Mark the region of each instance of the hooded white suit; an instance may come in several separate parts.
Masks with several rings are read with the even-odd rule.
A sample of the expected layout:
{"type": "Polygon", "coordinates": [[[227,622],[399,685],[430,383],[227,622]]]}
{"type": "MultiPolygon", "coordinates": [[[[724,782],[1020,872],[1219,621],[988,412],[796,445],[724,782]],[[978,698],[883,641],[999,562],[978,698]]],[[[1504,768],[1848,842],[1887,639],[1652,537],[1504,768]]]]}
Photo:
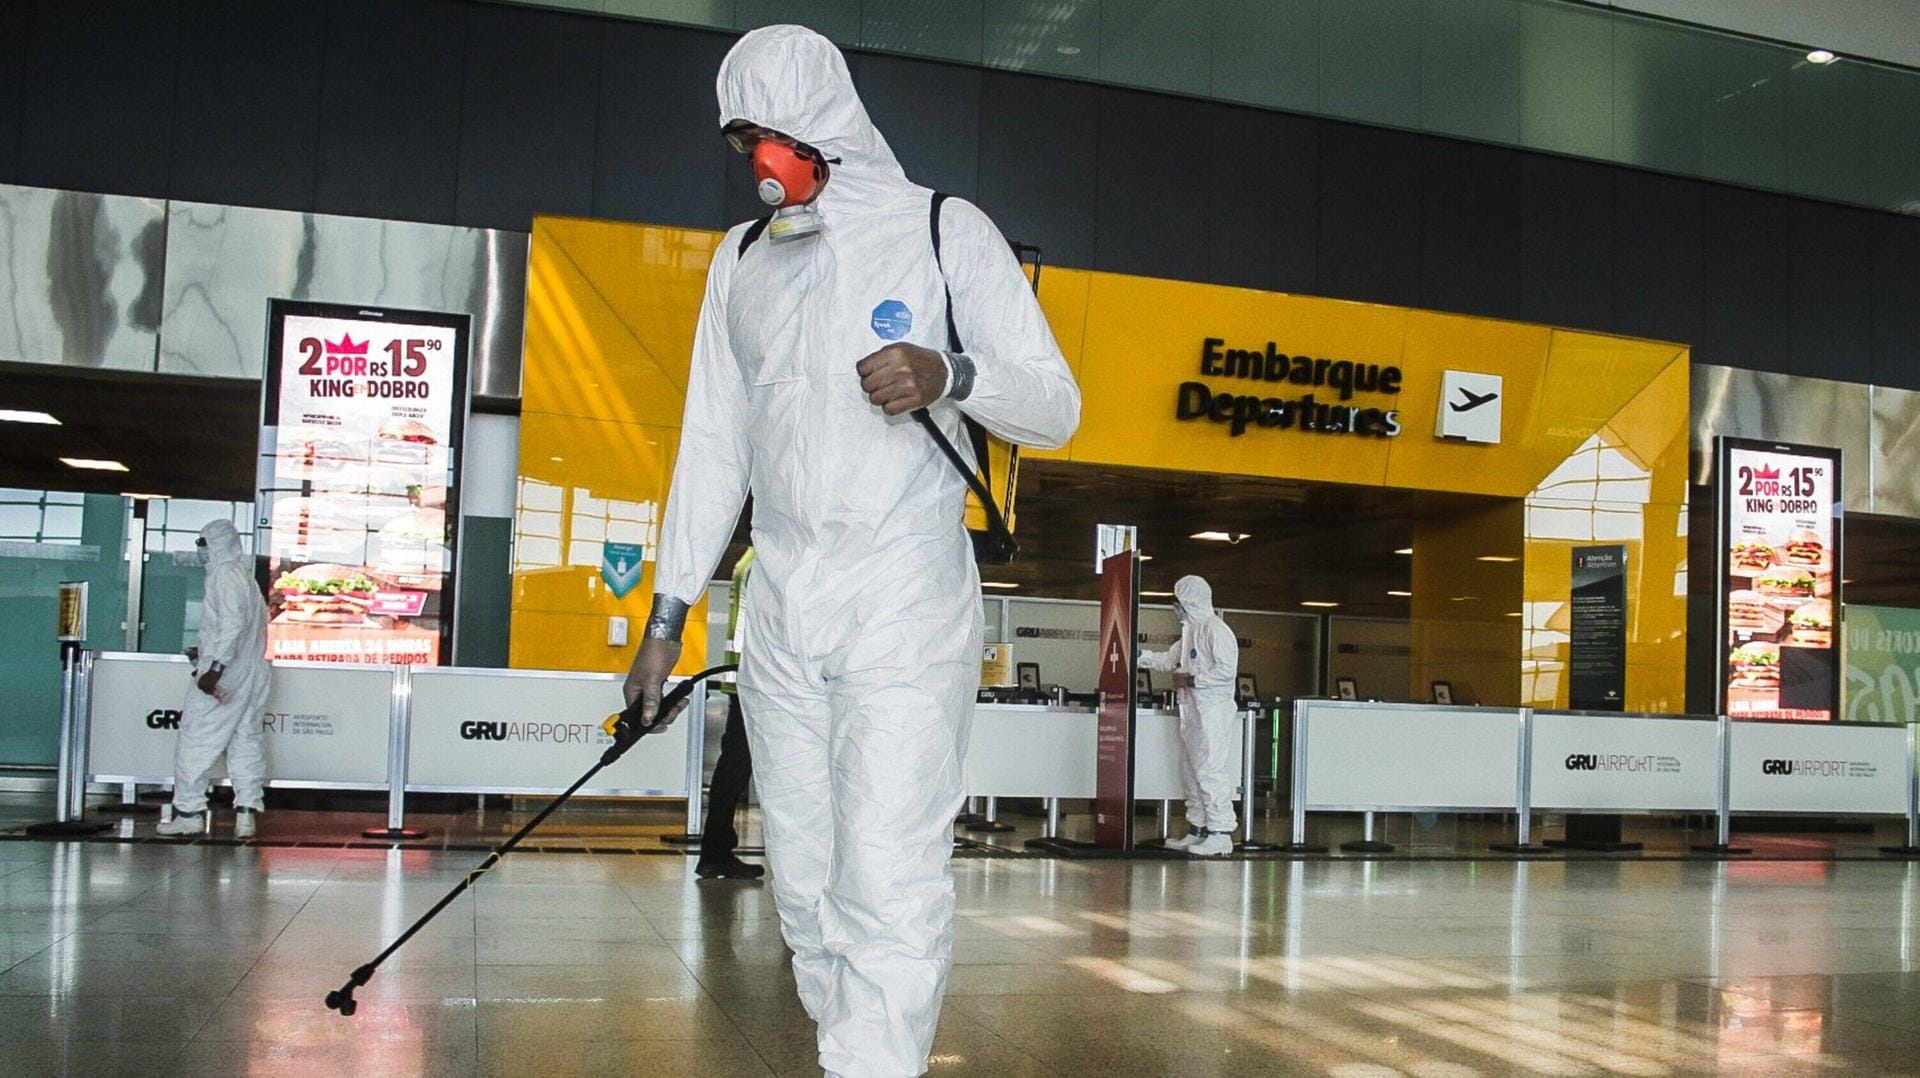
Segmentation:
{"type": "MultiPolygon", "coordinates": [[[[930,191],[909,182],[856,95],[841,54],[825,38],[796,26],[774,26],[748,33],[725,58],[717,81],[721,125],[739,119],[786,134],[838,159],[817,205],[825,224],[819,235],[778,244],[764,236],[739,256],[740,225],[715,250],[694,344],[681,442],[660,544],[655,591],[691,604],[703,596],[750,489],[757,565],[748,585],[746,645],[739,682],[765,823],[771,882],[803,1003],[817,1023],[822,1068],[844,1078],[923,1073],[950,963],[954,898],[947,866],[980,659],[979,580],[962,518],[966,484],[910,416],[886,417],[863,393],[855,364],[893,339],[944,350],[946,300],[929,233],[930,191]]],[[[976,363],[974,388],[965,403],[936,402],[930,412],[959,447],[962,410],[1004,439],[1031,446],[1059,446],[1078,426],[1079,392],[1011,250],[982,211],[956,198],[943,208],[941,260],[966,354],[976,363]]]]}
{"type": "Polygon", "coordinates": [[[1239,645],[1234,632],[1213,609],[1210,585],[1202,578],[1189,575],[1176,582],[1174,596],[1185,612],[1180,643],[1176,652],[1141,652],[1140,665],[1153,670],[1192,674],[1194,687],[1179,691],[1180,731],[1184,751],[1183,778],[1187,793],[1186,814],[1191,827],[1204,831],[1231,833],[1235,828],[1234,796],[1236,788],[1232,759],[1234,741],[1238,738],[1236,686],[1239,645]]]}
{"type": "Polygon", "coordinates": [[[218,662],[225,667],[212,696],[190,686],[176,742],[173,802],[178,812],[195,813],[205,810],[207,782],[215,762],[225,752],[229,777],[234,786],[236,807],[262,809],[265,774],[261,722],[270,687],[270,667],[265,657],[267,609],[235,527],[227,520],[212,520],[200,530],[208,551],[195,678],[218,662]]]}

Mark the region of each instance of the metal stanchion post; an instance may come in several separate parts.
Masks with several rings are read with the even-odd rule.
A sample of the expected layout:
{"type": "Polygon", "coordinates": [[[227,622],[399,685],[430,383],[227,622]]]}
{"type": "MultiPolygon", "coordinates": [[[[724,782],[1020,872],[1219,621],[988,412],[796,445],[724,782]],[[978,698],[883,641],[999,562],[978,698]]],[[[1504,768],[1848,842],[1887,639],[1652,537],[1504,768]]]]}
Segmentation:
{"type": "Polygon", "coordinates": [[[1172,801],[1163,799],[1160,803],[1158,815],[1161,841],[1165,842],[1172,837],[1172,801]]]}
{"type": "Polygon", "coordinates": [[[424,829],[405,827],[405,792],[409,768],[411,701],[411,667],[400,665],[392,668],[392,687],[390,695],[388,772],[387,777],[389,789],[387,820],[384,827],[368,828],[361,833],[364,838],[394,841],[412,841],[425,838],[428,834],[424,829]]]}
{"type": "Polygon", "coordinates": [[[1384,853],[1393,852],[1396,848],[1390,843],[1376,840],[1375,835],[1376,812],[1366,810],[1363,814],[1363,834],[1360,840],[1342,843],[1340,849],[1344,852],[1367,853],[1384,853]]]}
{"type": "Polygon", "coordinates": [[[971,832],[984,833],[1002,833],[1014,830],[1013,826],[997,822],[997,797],[989,796],[985,799],[985,811],[976,821],[965,824],[965,829],[971,832]]]}
{"type": "Polygon", "coordinates": [[[1061,816],[1060,799],[1056,797],[1046,798],[1046,820],[1044,838],[1058,838],[1060,831],[1060,822],[1061,816]]]}
{"type": "Polygon", "coordinates": [[[1716,743],[1718,760],[1716,794],[1716,842],[1709,844],[1696,844],[1692,848],[1699,852],[1726,854],[1743,854],[1753,852],[1748,848],[1731,846],[1730,841],[1731,761],[1731,721],[1729,715],[1722,714],[1717,717],[1716,743]]]}
{"type": "Polygon", "coordinates": [[[690,697],[683,721],[690,722],[687,742],[685,823],[683,833],[662,836],[661,841],[671,845],[687,847],[690,852],[700,844],[704,825],[705,803],[705,787],[704,743],[707,723],[707,685],[703,682],[690,697]]]}
{"type": "Polygon", "coordinates": [[[1292,730],[1291,790],[1290,809],[1291,841],[1280,849],[1284,852],[1302,854],[1327,852],[1327,847],[1306,843],[1306,820],[1307,786],[1306,782],[1309,746],[1306,732],[1305,711],[1310,701],[1295,700],[1292,730]]]}
{"type": "Polygon", "coordinates": [[[1521,712],[1515,795],[1516,813],[1516,835],[1512,843],[1490,845],[1490,849],[1499,852],[1525,854],[1551,853],[1548,846],[1533,844],[1531,840],[1531,792],[1534,713],[1533,708],[1523,708],[1521,712]]]}
{"type": "Polygon", "coordinates": [[[1909,723],[1907,727],[1906,771],[1907,799],[1907,828],[1905,845],[1881,847],[1883,852],[1908,857],[1920,856],[1920,757],[1916,757],[1916,725],[1909,723]]]}
{"type": "Polygon", "coordinates": [[[84,680],[91,666],[92,656],[76,641],[61,641],[62,660],[60,734],[56,784],[55,820],[27,826],[27,833],[38,836],[73,837],[95,834],[108,828],[109,824],[85,820],[85,799],[87,772],[88,707],[91,699],[84,689],[84,680]]]}

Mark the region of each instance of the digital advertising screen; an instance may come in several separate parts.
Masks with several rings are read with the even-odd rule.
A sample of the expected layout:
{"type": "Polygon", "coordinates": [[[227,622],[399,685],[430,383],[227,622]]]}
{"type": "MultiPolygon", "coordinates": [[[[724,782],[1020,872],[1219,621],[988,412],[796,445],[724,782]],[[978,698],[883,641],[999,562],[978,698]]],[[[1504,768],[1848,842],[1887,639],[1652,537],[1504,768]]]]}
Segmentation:
{"type": "Polygon", "coordinates": [[[1726,653],[1722,682],[1723,707],[1733,719],[1835,720],[1839,712],[1840,654],[1836,620],[1841,612],[1842,552],[1841,460],[1838,450],[1724,438],[1717,439],[1722,643],[1726,653]]]}
{"type": "Polygon", "coordinates": [[[468,315],[272,300],[269,309],[256,523],[269,609],[269,658],[344,663],[438,665],[449,661],[459,500],[457,474],[468,403],[468,315]]]}

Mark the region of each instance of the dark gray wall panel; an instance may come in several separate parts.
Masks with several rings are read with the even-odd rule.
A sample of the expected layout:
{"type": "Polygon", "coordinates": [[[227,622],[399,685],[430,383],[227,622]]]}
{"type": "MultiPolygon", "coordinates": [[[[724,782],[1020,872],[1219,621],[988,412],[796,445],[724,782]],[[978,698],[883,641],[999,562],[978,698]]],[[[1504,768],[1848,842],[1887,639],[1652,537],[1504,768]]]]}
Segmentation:
{"type": "Polygon", "coordinates": [[[1701,327],[1702,267],[1702,201],[1706,185],[1653,174],[1615,170],[1613,220],[1615,240],[1614,271],[1615,305],[1612,328],[1617,332],[1669,341],[1690,342],[1699,339],[1701,327]]]}
{"type": "Polygon", "coordinates": [[[22,116],[25,103],[25,91],[27,54],[31,47],[30,36],[32,6],[27,3],[0,4],[0,182],[16,182],[22,116]]]}
{"type": "Polygon", "coordinates": [[[1010,240],[1040,246],[1048,263],[1086,267],[1093,265],[1099,91],[1090,85],[988,71],[982,81],[978,204],[991,215],[1010,240]]]}
{"type": "Polygon", "coordinates": [[[1421,188],[1427,148],[1433,140],[1400,133],[1332,123],[1323,126],[1320,142],[1320,215],[1318,233],[1318,288],[1328,296],[1416,306],[1420,300],[1421,188]]]}
{"type": "Polygon", "coordinates": [[[1867,381],[1872,365],[1872,273],[1875,213],[1804,201],[1791,206],[1790,296],[1792,341],[1791,374],[1851,381],[1867,381]]]}
{"type": "Polygon", "coordinates": [[[1693,346],[1696,360],[1782,373],[1789,371],[1789,200],[1785,197],[1730,188],[1715,188],[1703,207],[1702,329],[1693,346]]]}
{"type": "Polygon", "coordinates": [[[449,223],[454,219],[466,33],[466,7],[448,0],[425,0],[397,5],[388,0],[336,0],[324,6],[325,16],[315,210],[327,213],[449,223]]]}
{"type": "Polygon", "coordinates": [[[1474,144],[1427,140],[1427,166],[1421,186],[1423,217],[1421,245],[1421,304],[1428,307],[1499,318],[1518,318],[1521,310],[1521,157],[1518,153],[1474,144]]]}
{"type": "Polygon", "coordinates": [[[175,116],[175,61],[179,21],[176,3],[145,0],[106,0],[88,5],[88,17],[75,17],[70,0],[39,0],[31,5],[30,41],[0,42],[0,48],[25,50],[17,178],[25,185],[155,197],[166,196],[175,116]]]}
{"type": "Polygon", "coordinates": [[[1871,269],[1873,304],[1871,376],[1874,383],[1920,390],[1920,218],[1876,221],[1871,269]]]}
{"type": "Polygon", "coordinates": [[[980,109],[982,70],[954,65],[924,62],[894,56],[864,55],[858,67],[857,86],[870,116],[894,151],[911,181],[973,201],[977,199],[979,188],[980,109]]]}
{"type": "Polygon", "coordinates": [[[1196,182],[1210,187],[1209,279],[1222,284],[1308,294],[1316,289],[1316,229],[1318,214],[1318,125],[1305,118],[1247,108],[1221,108],[1213,110],[1211,150],[1200,164],[1196,182]]]}
{"type": "Polygon", "coordinates": [[[1613,325],[1613,188],[1610,168],[1562,158],[1524,155],[1521,164],[1521,317],[1527,320],[1576,328],[1603,329],[1613,325]]]}
{"type": "MultiPolygon", "coordinates": [[[[324,9],[303,0],[225,0],[181,5],[170,195],[197,201],[306,211],[313,208],[317,162],[324,9]]],[[[367,67],[360,76],[378,81],[383,73],[367,67]]]]}
{"type": "Polygon", "coordinates": [[[594,216],[701,228],[722,228],[732,223],[725,211],[729,165],[736,156],[720,136],[713,75],[731,42],[720,36],[635,23],[618,23],[607,26],[600,77],[593,210],[594,216]]]}
{"type": "Polygon", "coordinates": [[[603,20],[557,12],[470,4],[456,217],[460,224],[528,231],[536,214],[587,215],[592,211],[596,123],[603,20]]]}
{"type": "Polygon", "coordinates": [[[1104,87],[1100,92],[1098,161],[1101,165],[1096,176],[1095,264],[1100,270],[1202,281],[1208,272],[1207,237],[1212,193],[1201,172],[1210,143],[1209,107],[1200,102],[1104,87]]]}

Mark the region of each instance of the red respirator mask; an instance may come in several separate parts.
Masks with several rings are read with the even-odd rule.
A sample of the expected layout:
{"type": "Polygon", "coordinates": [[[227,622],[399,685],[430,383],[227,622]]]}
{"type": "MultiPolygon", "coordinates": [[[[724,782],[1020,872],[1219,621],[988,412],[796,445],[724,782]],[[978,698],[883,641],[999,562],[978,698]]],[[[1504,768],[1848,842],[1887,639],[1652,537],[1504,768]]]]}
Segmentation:
{"type": "Polygon", "coordinates": [[[810,205],[818,198],[828,179],[829,169],[826,161],[810,149],[793,146],[770,139],[761,139],[752,148],[751,161],[757,183],[757,192],[762,201],[776,209],[767,229],[770,240],[785,241],[818,232],[821,226],[820,213],[810,205]]]}

